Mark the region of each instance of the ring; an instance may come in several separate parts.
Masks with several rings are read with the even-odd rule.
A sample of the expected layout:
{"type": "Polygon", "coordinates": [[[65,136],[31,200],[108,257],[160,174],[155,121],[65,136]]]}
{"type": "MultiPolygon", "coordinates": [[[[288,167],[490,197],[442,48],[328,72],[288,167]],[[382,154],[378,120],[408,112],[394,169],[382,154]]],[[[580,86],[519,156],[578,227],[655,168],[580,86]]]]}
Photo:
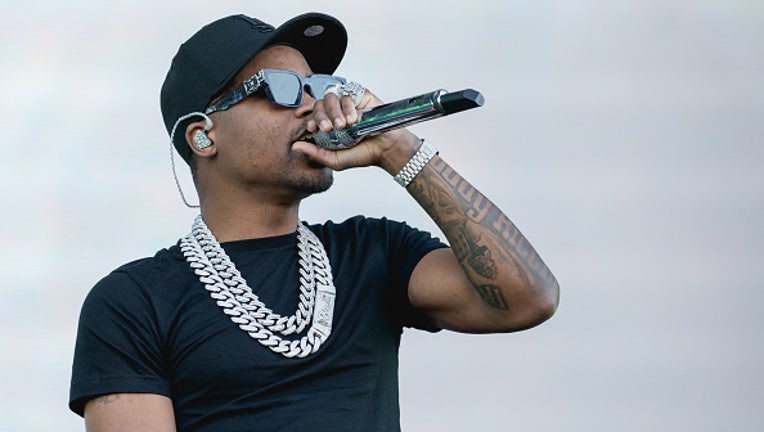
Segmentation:
{"type": "Polygon", "coordinates": [[[331,85],[325,89],[324,95],[333,94],[340,98],[346,96],[352,99],[356,107],[360,104],[365,93],[365,88],[357,82],[348,82],[347,84],[341,85],[331,85]]]}
{"type": "Polygon", "coordinates": [[[324,96],[324,97],[329,94],[333,94],[340,98],[340,92],[341,86],[336,84],[334,84],[329,86],[325,89],[324,96]]]}
{"type": "Polygon", "coordinates": [[[365,88],[357,82],[352,81],[341,86],[340,90],[343,96],[347,96],[352,99],[356,107],[360,104],[365,93],[365,88]]]}

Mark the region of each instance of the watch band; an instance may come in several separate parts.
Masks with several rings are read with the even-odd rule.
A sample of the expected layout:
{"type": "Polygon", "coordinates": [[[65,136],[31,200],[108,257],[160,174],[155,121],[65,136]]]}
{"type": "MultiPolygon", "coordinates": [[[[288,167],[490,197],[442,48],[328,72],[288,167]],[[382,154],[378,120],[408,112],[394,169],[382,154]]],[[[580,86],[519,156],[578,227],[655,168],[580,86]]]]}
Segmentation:
{"type": "Polygon", "coordinates": [[[394,176],[394,180],[404,188],[409,184],[424,167],[439,151],[430,143],[424,138],[420,147],[413,157],[409,160],[399,173],[394,176]]]}

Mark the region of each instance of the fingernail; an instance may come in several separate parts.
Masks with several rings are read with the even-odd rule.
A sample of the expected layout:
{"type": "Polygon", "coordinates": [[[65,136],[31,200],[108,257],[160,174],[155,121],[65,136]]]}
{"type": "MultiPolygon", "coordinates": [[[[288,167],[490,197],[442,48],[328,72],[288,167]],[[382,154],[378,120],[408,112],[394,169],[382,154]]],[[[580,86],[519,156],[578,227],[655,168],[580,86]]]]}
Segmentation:
{"type": "Polygon", "coordinates": [[[327,132],[332,130],[333,128],[331,123],[327,120],[323,120],[320,122],[320,126],[322,130],[327,131],[327,132]]]}

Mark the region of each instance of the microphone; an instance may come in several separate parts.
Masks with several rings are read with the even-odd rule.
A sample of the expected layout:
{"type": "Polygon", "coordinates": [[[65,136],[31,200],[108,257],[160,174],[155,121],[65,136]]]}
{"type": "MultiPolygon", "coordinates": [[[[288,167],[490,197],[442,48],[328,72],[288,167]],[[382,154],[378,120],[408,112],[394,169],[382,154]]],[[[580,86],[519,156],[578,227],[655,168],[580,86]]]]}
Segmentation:
{"type": "Polygon", "coordinates": [[[346,149],[354,146],[364,138],[409,125],[477,107],[482,106],[485,98],[477,91],[472,89],[450,92],[441,89],[432,92],[393,102],[377,106],[362,112],[360,121],[341,130],[336,129],[329,132],[317,131],[302,138],[303,140],[314,142],[320,147],[332,150],[346,149]]]}

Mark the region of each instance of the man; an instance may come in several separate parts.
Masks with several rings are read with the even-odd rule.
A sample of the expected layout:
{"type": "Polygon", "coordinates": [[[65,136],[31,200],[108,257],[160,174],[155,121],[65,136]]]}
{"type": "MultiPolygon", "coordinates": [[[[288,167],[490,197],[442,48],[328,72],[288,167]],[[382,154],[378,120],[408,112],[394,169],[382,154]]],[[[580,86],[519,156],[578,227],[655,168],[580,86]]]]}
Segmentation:
{"type": "Polygon", "coordinates": [[[384,431],[399,430],[397,367],[402,327],[477,333],[517,331],[535,326],[553,315],[559,298],[555,278],[510,220],[450,167],[429,144],[403,128],[366,139],[350,149],[331,151],[304,140],[309,133],[343,128],[359,120],[359,112],[382,102],[370,92],[331,75],[345,53],[346,29],[333,17],[314,13],[299,16],[276,28],[246,16],[226,17],[203,28],[179,48],[162,89],[162,112],[174,146],[191,168],[202,213],[179,244],[115,270],[94,287],[83,305],[74,360],[70,407],[84,417],[88,431],[384,431]],[[298,218],[301,199],[331,187],[333,170],[376,165],[391,174],[425,209],[447,237],[451,247],[403,223],[357,216],[340,223],[302,224],[298,218]]]}

